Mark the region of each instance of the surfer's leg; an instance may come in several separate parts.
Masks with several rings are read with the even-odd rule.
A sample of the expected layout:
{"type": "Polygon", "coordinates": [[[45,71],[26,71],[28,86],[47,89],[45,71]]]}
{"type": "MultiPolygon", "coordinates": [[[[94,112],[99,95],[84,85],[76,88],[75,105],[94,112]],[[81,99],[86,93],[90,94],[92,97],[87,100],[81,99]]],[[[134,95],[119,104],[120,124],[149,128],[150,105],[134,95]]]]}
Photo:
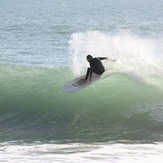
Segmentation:
{"type": "Polygon", "coordinates": [[[98,70],[94,70],[93,72],[98,75],[102,75],[104,72],[105,71],[98,70]]]}

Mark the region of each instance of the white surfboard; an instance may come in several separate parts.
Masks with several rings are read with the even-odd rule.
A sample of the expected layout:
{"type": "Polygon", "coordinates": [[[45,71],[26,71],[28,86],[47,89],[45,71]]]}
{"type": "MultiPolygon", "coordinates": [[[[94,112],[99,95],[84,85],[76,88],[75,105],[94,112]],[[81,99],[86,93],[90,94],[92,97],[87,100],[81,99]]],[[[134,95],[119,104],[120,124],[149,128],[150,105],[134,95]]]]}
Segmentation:
{"type": "Polygon", "coordinates": [[[73,92],[78,91],[88,86],[93,83],[99,79],[100,79],[100,76],[102,75],[98,75],[94,73],[93,73],[91,78],[92,78],[91,82],[89,79],[85,82],[82,81],[84,80],[80,80],[85,78],[85,75],[83,76],[78,77],[74,79],[71,81],[70,81],[63,86],[62,90],[65,92],[73,92]]]}

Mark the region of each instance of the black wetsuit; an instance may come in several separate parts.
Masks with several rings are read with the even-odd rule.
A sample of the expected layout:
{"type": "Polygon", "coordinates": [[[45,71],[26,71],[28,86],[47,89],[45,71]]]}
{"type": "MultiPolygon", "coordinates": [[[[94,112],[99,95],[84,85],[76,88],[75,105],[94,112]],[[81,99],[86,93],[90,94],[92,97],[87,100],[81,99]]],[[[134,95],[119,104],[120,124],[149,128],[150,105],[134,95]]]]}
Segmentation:
{"type": "Polygon", "coordinates": [[[87,71],[85,79],[88,79],[89,75],[91,79],[92,73],[96,73],[96,74],[100,75],[104,73],[105,69],[101,61],[99,60],[103,60],[107,58],[105,57],[97,57],[99,58],[94,58],[89,61],[90,65],[90,68],[87,69],[87,71]]]}

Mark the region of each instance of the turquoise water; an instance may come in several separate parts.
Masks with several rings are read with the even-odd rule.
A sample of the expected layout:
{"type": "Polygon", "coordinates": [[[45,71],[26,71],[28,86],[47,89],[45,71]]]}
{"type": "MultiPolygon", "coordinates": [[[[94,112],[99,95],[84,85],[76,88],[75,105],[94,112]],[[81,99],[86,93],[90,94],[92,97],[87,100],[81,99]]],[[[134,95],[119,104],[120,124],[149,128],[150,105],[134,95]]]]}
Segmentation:
{"type": "Polygon", "coordinates": [[[0,161],[5,162],[77,162],[121,162],[149,162],[159,158],[163,160],[161,152],[162,148],[163,126],[163,57],[162,53],[163,33],[163,12],[162,10],[163,4],[161,0],[140,1],[126,0],[120,2],[101,0],[89,1],[65,0],[61,2],[56,0],[49,0],[45,1],[41,0],[34,1],[2,0],[0,4],[0,86],[0,152],[1,156],[0,161]],[[94,56],[105,56],[109,59],[103,62],[107,70],[98,82],[78,92],[72,93],[66,93],[62,91],[63,85],[74,78],[85,73],[88,64],[85,59],[86,54],[91,54],[94,56]],[[110,62],[113,58],[117,62],[110,62]]]}

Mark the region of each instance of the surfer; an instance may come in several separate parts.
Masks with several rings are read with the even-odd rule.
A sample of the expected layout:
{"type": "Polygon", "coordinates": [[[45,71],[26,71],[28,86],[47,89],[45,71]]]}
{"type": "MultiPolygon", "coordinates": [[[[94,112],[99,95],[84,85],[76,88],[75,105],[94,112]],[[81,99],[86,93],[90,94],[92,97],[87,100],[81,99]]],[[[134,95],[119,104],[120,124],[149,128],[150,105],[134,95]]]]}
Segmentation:
{"type": "Polygon", "coordinates": [[[84,79],[83,78],[78,81],[81,82],[86,82],[88,79],[89,78],[91,82],[91,80],[92,74],[94,73],[100,75],[101,75],[105,72],[105,68],[102,63],[101,60],[108,59],[107,57],[99,57],[95,58],[97,57],[93,58],[90,54],[89,56],[88,54],[86,58],[90,65],[90,66],[87,70],[87,71],[86,75],[84,79]]]}
{"type": "Polygon", "coordinates": [[[102,75],[104,73],[105,69],[105,68],[100,60],[103,60],[108,58],[106,57],[100,57],[94,58],[90,55],[86,55],[88,56],[86,58],[90,65],[90,66],[87,70],[86,77],[85,75],[85,80],[87,80],[89,78],[91,80],[92,73],[99,74],[97,75],[102,75]]]}
{"type": "MultiPolygon", "coordinates": [[[[87,57],[86,58],[90,65],[90,66],[87,70],[87,71],[86,75],[76,78],[69,82],[64,85],[63,90],[65,92],[73,92],[78,91],[82,89],[96,81],[98,78],[99,80],[100,75],[101,75],[105,72],[105,68],[102,63],[101,60],[108,59],[107,57],[97,57],[93,58],[91,55],[87,55],[87,57]],[[91,75],[94,74],[93,73],[98,75],[91,75]]],[[[110,60],[114,62],[116,60],[110,60]]]]}

